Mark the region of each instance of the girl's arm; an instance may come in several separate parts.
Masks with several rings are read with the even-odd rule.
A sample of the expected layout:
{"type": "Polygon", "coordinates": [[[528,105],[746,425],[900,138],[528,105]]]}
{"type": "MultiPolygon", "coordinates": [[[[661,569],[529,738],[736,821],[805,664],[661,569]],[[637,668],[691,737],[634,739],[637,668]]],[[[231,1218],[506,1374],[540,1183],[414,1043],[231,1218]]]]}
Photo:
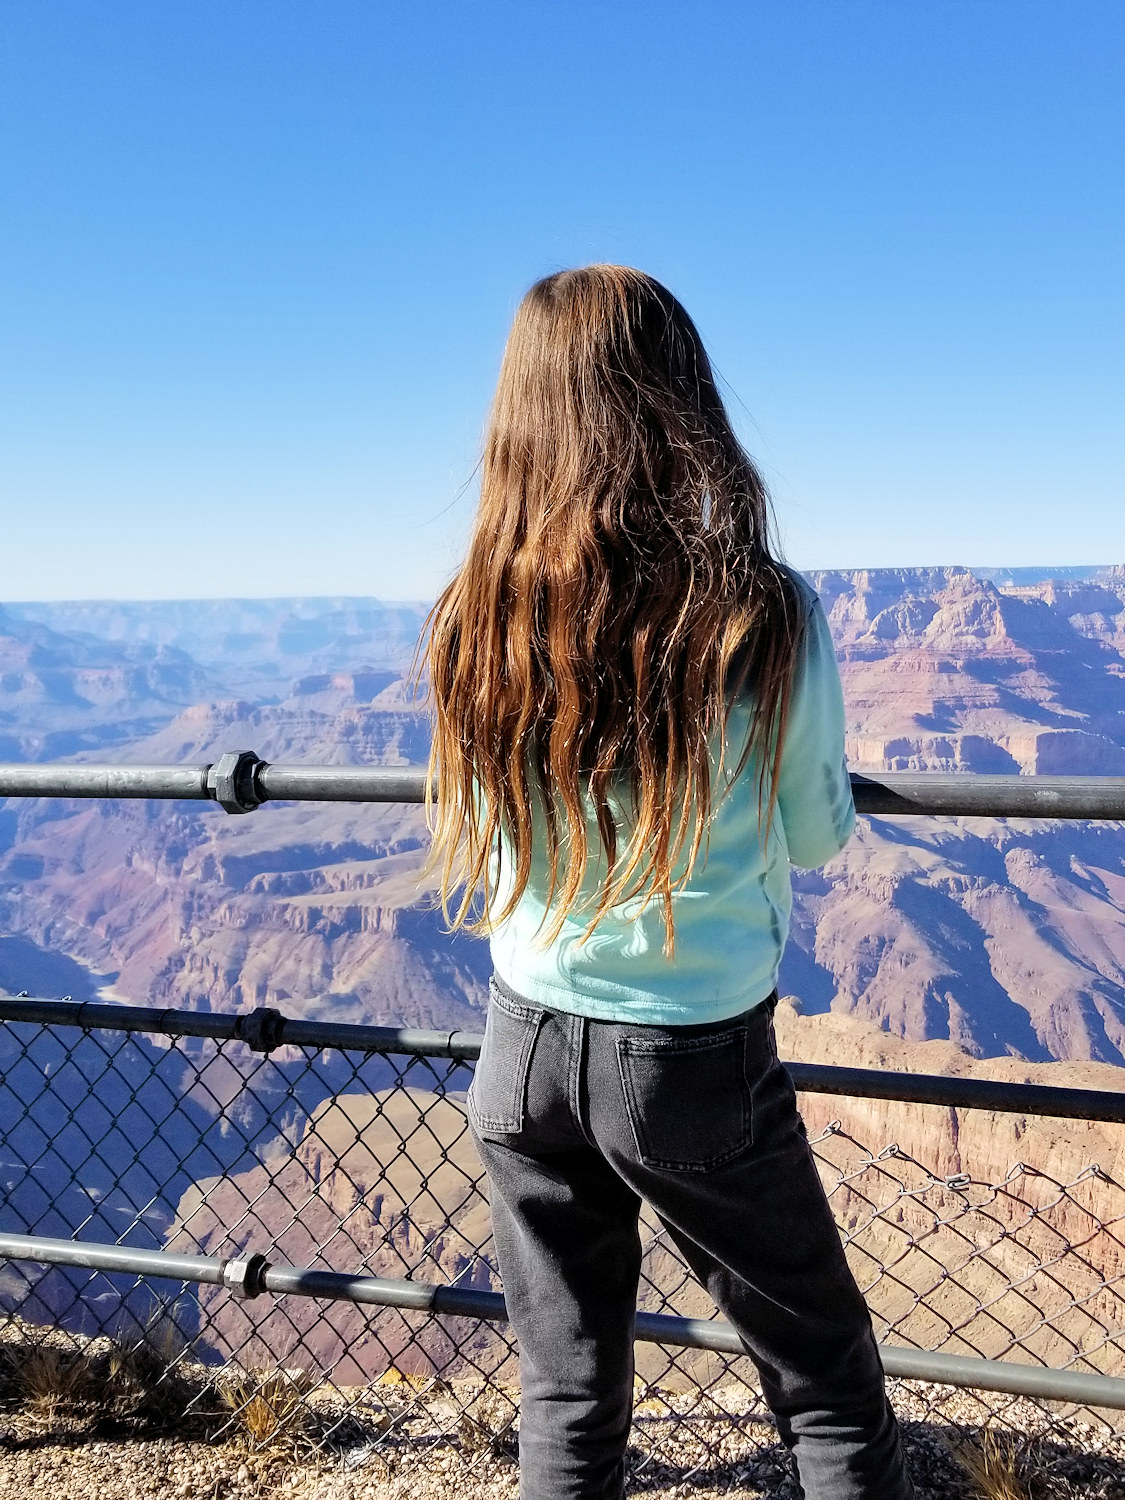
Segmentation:
{"type": "Polygon", "coordinates": [[[797,666],[778,780],[777,808],[784,829],[791,863],[806,869],[821,865],[844,847],[854,828],[855,811],[844,755],[845,714],[839,671],[829,630],[820,601],[813,595],[797,666]]]}

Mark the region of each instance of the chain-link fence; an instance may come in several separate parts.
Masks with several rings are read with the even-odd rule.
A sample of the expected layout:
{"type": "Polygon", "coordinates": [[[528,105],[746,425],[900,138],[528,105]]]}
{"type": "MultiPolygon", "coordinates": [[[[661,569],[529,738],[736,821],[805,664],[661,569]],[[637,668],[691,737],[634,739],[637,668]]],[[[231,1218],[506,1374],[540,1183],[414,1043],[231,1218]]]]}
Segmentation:
{"type": "MultiPolygon", "coordinates": [[[[256,1051],[243,1040],[188,1035],[170,1014],[158,1034],[27,1022],[0,1024],[2,1231],[223,1258],[265,1253],[274,1264],[488,1292],[500,1290],[481,1171],[463,1114],[472,1061],[356,1045],[357,1028],[316,1026],[317,1044],[256,1051]]],[[[513,1448],[518,1418],[514,1344],[504,1323],[306,1296],[242,1298],[229,1287],[14,1260],[0,1264],[0,1296],[9,1344],[36,1340],[45,1327],[73,1347],[159,1350],[161,1381],[180,1381],[189,1407],[263,1433],[287,1424],[350,1459],[402,1464],[441,1451],[467,1460],[513,1448]]],[[[882,1344],[1123,1376],[1125,1193],[1104,1162],[1053,1153],[1067,1170],[1053,1173],[1051,1160],[1015,1164],[987,1179],[939,1171],[951,1112],[932,1105],[931,1154],[872,1137],[869,1114],[821,1099],[808,1117],[816,1157],[882,1344]]],[[[728,1487],[784,1475],[785,1459],[747,1358],[649,1341],[638,1345],[633,1485],[691,1475],[728,1487]]],[[[1067,1475],[1095,1456],[1125,1463],[1123,1412],[913,1380],[893,1383],[917,1466],[945,1464],[939,1434],[988,1422],[1033,1444],[1067,1475]]],[[[655,1222],[647,1222],[640,1306],[645,1312],[711,1319],[715,1311],[655,1222]]],[[[1095,1139],[1102,1144],[1123,1125],[1108,1124],[1095,1139]]]]}

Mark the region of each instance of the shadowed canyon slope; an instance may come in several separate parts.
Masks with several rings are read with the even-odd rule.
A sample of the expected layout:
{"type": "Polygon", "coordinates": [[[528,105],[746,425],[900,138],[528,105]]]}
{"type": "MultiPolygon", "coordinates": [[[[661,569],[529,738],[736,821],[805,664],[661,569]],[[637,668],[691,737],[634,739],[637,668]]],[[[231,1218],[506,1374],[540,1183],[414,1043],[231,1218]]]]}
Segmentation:
{"type": "MultiPolygon", "coordinates": [[[[65,954],[94,970],[124,1000],[220,1009],[271,1003],[291,1014],[473,1027],[489,969],[481,943],[447,937],[418,878],[426,836],[419,809],[339,806],[269,807],[246,819],[187,804],[7,803],[0,825],[0,931],[26,941],[21,953],[65,954]]],[[[938,819],[871,819],[826,870],[798,877],[794,930],[781,987],[799,996],[805,1012],[849,1011],[909,1040],[950,1039],[974,1055],[1125,1061],[1125,832],[1120,825],[938,819]]],[[[401,685],[423,610],[338,600],[156,605],[12,605],[0,627],[0,730],[14,759],[57,755],[40,726],[79,735],[68,753],[148,762],[199,761],[249,746],[270,759],[399,764],[424,759],[427,726],[401,685]],[[92,682],[134,683],[130,693],[92,682]]],[[[958,568],[814,574],[838,646],[849,710],[849,762],[856,768],[1125,775],[1125,569],[1091,570],[1091,577],[1000,585],[958,568]]],[[[9,988],[38,988],[32,960],[24,975],[0,975],[9,988]]]]}

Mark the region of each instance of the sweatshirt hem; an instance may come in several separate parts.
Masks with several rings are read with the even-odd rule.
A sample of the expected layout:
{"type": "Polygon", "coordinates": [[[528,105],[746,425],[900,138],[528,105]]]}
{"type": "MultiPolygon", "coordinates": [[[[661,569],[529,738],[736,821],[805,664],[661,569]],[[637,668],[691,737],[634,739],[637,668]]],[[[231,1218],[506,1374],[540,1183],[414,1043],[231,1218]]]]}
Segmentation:
{"type": "Polygon", "coordinates": [[[758,984],[731,996],[707,1003],[692,1001],[677,1002],[657,995],[638,993],[634,999],[593,997],[564,985],[520,975],[512,976],[496,967],[495,972],[506,988],[527,1001],[542,1008],[581,1016],[590,1019],[627,1024],[666,1026],[701,1024],[725,1020],[742,1014],[767,1000],[777,988],[777,970],[758,984]]]}

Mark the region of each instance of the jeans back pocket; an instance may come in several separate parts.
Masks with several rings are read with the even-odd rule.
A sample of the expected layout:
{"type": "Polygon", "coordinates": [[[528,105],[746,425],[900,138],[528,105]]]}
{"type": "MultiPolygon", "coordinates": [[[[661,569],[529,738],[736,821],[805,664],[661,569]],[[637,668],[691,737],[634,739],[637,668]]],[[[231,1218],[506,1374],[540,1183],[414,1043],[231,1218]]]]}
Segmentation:
{"type": "Polygon", "coordinates": [[[744,1152],[752,1143],[752,1096],[746,1073],[747,1027],[744,1018],[731,1026],[684,1038],[663,1031],[649,1036],[633,1032],[617,1040],[618,1063],[628,1117],[640,1161],[646,1165],[671,1170],[704,1170],[716,1167],[744,1152]]]}
{"type": "Polygon", "coordinates": [[[544,1013],[536,1007],[520,1004],[490,983],[489,1002],[482,1049],[467,1096],[468,1115],[474,1128],[483,1133],[516,1134],[523,1130],[527,1087],[527,1076],[534,1045],[544,1013]]]}

